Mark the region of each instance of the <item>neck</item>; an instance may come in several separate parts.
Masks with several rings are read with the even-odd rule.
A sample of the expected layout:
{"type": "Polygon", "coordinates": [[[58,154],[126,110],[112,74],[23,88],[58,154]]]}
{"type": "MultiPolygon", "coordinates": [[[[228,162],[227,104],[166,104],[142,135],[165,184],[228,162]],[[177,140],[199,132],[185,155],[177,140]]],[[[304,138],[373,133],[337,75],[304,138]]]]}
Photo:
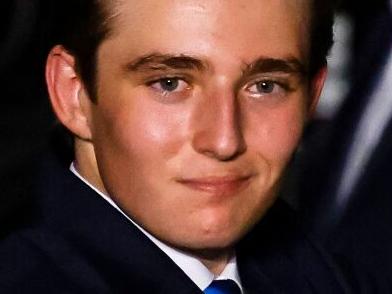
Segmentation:
{"type": "Polygon", "coordinates": [[[76,138],[74,143],[75,147],[74,149],[75,155],[75,159],[76,167],[81,176],[84,178],[92,185],[104,194],[108,194],[101,179],[95,157],[95,153],[93,145],[89,142],[76,138]]]}

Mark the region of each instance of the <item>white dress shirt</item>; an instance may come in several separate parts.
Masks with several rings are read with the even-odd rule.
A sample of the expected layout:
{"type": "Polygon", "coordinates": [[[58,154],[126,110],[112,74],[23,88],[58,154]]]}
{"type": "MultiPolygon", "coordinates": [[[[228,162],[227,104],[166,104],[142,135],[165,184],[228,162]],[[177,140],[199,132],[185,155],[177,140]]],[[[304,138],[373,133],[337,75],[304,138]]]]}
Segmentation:
{"type": "Polygon", "coordinates": [[[212,273],[194,256],[181,250],[169,246],[159,240],[146,231],[132,220],[129,216],[122,211],[110,197],[99,190],[90,183],[83,177],[79,173],[76,169],[74,163],[71,163],[70,169],[77,177],[113,206],[139,229],[157,246],[174,261],[191,280],[202,290],[206,289],[213,280],[218,279],[230,279],[235,281],[242,291],[242,287],[238,271],[236,257],[233,256],[220,275],[216,276],[212,273]]]}

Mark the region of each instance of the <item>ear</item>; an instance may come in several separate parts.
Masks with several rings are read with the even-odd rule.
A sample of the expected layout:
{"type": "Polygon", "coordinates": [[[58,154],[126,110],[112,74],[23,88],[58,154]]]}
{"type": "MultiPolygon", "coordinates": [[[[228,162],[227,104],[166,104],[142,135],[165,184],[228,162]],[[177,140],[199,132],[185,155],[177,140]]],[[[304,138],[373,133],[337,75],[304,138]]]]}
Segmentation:
{"type": "Polygon", "coordinates": [[[64,47],[57,45],[50,52],[47,59],[46,68],[46,82],[52,107],[57,117],[62,124],[70,130],[73,134],[82,139],[87,140],[91,140],[91,130],[89,124],[90,108],[92,103],[88,96],[83,84],[76,71],[75,66],[75,58],[66,51],[64,47]]]}
{"type": "Polygon", "coordinates": [[[311,118],[314,114],[316,110],[317,105],[323,88],[326,80],[328,70],[327,69],[327,65],[324,65],[312,78],[310,82],[310,99],[308,107],[308,117],[311,118]]]}

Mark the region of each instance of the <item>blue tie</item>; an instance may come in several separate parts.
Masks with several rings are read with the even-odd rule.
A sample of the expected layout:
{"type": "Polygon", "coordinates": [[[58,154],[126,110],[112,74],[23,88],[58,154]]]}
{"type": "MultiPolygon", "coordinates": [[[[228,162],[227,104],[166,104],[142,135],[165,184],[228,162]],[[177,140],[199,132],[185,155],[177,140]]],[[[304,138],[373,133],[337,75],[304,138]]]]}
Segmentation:
{"type": "Polygon", "coordinates": [[[204,291],[205,294],[241,294],[241,291],[239,287],[233,280],[228,279],[226,280],[214,280],[204,291]]]}

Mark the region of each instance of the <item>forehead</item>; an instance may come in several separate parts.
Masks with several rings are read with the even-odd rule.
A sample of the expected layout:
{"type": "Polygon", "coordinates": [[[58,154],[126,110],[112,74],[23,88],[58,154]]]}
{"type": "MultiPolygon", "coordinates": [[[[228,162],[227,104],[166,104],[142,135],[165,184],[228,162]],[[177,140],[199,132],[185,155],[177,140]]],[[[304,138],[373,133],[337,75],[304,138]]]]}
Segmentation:
{"type": "Polygon", "coordinates": [[[253,51],[255,55],[269,55],[273,54],[279,57],[289,57],[284,55],[306,55],[308,46],[309,0],[166,0],[107,0],[105,6],[109,8],[106,21],[110,24],[111,33],[109,41],[117,42],[117,47],[126,50],[141,51],[136,53],[143,54],[145,49],[160,51],[192,53],[195,49],[197,54],[209,53],[222,49],[229,49],[234,54],[249,53],[253,51]]]}
{"type": "Polygon", "coordinates": [[[302,18],[309,16],[311,4],[312,0],[97,0],[100,6],[105,8],[109,13],[108,18],[114,18],[123,15],[124,17],[133,16],[149,17],[167,15],[178,16],[176,12],[183,11],[191,11],[195,13],[210,13],[216,15],[224,15],[230,12],[236,12],[237,16],[260,17],[260,13],[265,14],[271,14],[288,12],[293,13],[302,18]],[[285,7],[285,9],[280,9],[285,7]]]}
{"type": "Polygon", "coordinates": [[[178,18],[183,14],[188,15],[193,12],[195,19],[202,14],[212,17],[237,16],[231,21],[240,21],[244,18],[249,20],[267,15],[271,15],[271,20],[275,14],[284,14],[288,17],[300,18],[304,20],[309,18],[310,11],[309,9],[311,0],[157,0],[97,0],[100,4],[108,13],[106,21],[120,20],[120,23],[130,21],[129,17],[136,21],[142,18],[146,21],[155,21],[160,19],[165,16],[169,18],[172,17],[178,18]]]}

